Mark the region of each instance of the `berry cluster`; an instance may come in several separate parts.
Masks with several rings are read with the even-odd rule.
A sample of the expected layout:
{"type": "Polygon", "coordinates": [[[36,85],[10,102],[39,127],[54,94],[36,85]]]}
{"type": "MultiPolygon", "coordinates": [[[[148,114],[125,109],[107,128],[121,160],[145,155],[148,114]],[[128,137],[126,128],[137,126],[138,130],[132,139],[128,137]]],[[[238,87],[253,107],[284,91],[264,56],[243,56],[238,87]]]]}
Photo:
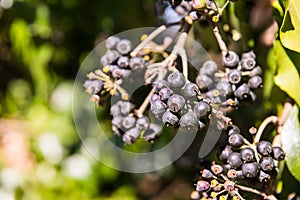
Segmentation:
{"type": "Polygon", "coordinates": [[[256,97],[254,90],[263,87],[263,79],[259,76],[262,72],[262,69],[258,66],[256,66],[255,55],[253,51],[247,52],[242,54],[241,61],[239,58],[238,54],[232,51],[228,51],[222,58],[223,67],[225,68],[225,71],[219,71],[217,64],[213,61],[209,61],[205,62],[200,70],[198,75],[196,78],[196,82],[204,96],[208,97],[215,103],[224,103],[228,105],[235,106],[241,101],[250,100],[254,101],[256,97]]]}
{"type": "Polygon", "coordinates": [[[108,92],[111,95],[116,95],[120,93],[122,97],[122,99],[127,100],[128,96],[127,92],[120,86],[122,83],[122,79],[125,79],[131,76],[133,70],[143,69],[145,65],[145,61],[141,56],[131,57],[129,53],[131,52],[132,48],[132,43],[127,39],[121,39],[115,36],[110,36],[105,42],[106,51],[104,55],[100,59],[100,63],[103,68],[90,73],[86,76],[89,78],[85,81],[84,86],[86,88],[86,92],[92,95],[92,99],[99,104],[101,104],[103,99],[108,92]]]}
{"type": "MultiPolygon", "coordinates": [[[[272,145],[269,141],[262,140],[256,143],[255,142],[251,143],[240,134],[240,129],[235,125],[231,125],[226,128],[225,132],[227,133],[227,143],[225,147],[220,153],[219,158],[223,162],[222,166],[214,162],[209,169],[203,169],[201,172],[201,176],[196,184],[196,190],[191,193],[191,199],[227,199],[229,194],[234,199],[243,199],[238,190],[245,190],[245,186],[241,185],[244,183],[255,182],[259,181],[262,184],[268,184],[271,179],[276,177],[278,172],[278,161],[284,160],[285,154],[281,147],[272,145]]],[[[256,128],[252,127],[249,131],[252,135],[256,134],[256,128]]],[[[265,199],[270,199],[264,192],[265,199]]],[[[248,191],[252,192],[254,189],[248,191]]]]}
{"type": "Polygon", "coordinates": [[[145,141],[153,141],[158,135],[161,128],[159,125],[150,122],[149,118],[147,116],[143,116],[137,117],[134,113],[134,104],[128,101],[119,101],[110,107],[110,112],[113,117],[112,120],[112,129],[114,133],[122,138],[124,143],[129,144],[133,143],[142,136],[145,141]]]}
{"type": "MultiPolygon", "coordinates": [[[[227,129],[228,143],[222,151],[219,158],[226,163],[223,166],[226,172],[228,170],[228,177],[235,179],[256,178],[261,182],[269,182],[270,178],[276,176],[278,171],[276,162],[285,159],[285,153],[280,147],[276,146],[272,147],[272,144],[268,141],[261,140],[256,144],[254,143],[250,144],[240,133],[238,126],[233,125],[227,129]]],[[[253,130],[254,128],[249,129],[253,130]]]]}
{"type": "Polygon", "coordinates": [[[200,97],[200,92],[198,87],[196,84],[189,82],[187,83],[185,78],[183,74],[179,71],[175,71],[168,75],[167,80],[159,80],[154,86],[155,93],[151,96],[150,105],[150,109],[154,115],[158,118],[162,120],[162,122],[168,126],[179,126],[190,129],[191,128],[202,128],[206,126],[208,122],[209,116],[211,113],[212,109],[209,101],[200,97]]]}

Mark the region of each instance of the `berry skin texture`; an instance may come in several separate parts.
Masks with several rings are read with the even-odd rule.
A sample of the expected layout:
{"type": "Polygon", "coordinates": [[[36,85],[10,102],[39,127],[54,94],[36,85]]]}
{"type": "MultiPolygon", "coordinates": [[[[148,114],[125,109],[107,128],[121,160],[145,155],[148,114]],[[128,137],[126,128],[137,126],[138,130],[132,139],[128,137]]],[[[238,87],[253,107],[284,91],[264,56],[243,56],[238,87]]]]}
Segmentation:
{"type": "Polygon", "coordinates": [[[239,70],[235,69],[231,70],[228,74],[228,78],[229,82],[233,84],[237,84],[241,81],[242,77],[241,72],[239,70]]]}
{"type": "Polygon", "coordinates": [[[199,89],[197,85],[193,83],[187,83],[184,88],[183,95],[184,93],[184,97],[189,98],[195,97],[200,93],[199,89]]]}
{"type": "Polygon", "coordinates": [[[235,92],[234,93],[234,94],[237,98],[242,100],[248,98],[248,97],[250,93],[250,89],[248,85],[244,83],[245,84],[243,84],[237,88],[235,92]]]}
{"type": "Polygon", "coordinates": [[[237,66],[239,62],[239,58],[238,54],[232,51],[228,51],[228,52],[224,57],[223,55],[222,61],[224,66],[226,67],[233,68],[237,66]]]}
{"type": "Polygon", "coordinates": [[[170,110],[171,111],[175,113],[179,113],[183,108],[185,104],[185,100],[182,96],[177,94],[173,94],[168,100],[167,104],[170,110]]]}
{"type": "Polygon", "coordinates": [[[164,101],[169,99],[173,92],[170,88],[164,87],[166,88],[162,88],[159,92],[158,94],[159,94],[161,100],[164,101]]]}
{"type": "Polygon", "coordinates": [[[173,126],[177,124],[179,120],[178,117],[171,112],[169,111],[167,111],[163,114],[162,119],[162,120],[164,124],[173,126]]]}
{"type": "Polygon", "coordinates": [[[241,147],[244,143],[244,139],[242,135],[238,134],[233,134],[229,136],[228,141],[229,145],[231,145],[233,147],[237,148],[241,147]]]}
{"type": "Polygon", "coordinates": [[[216,62],[212,61],[213,60],[209,60],[207,61],[206,61],[200,69],[199,73],[202,74],[206,74],[208,76],[212,77],[218,70],[218,68],[216,62]]]}
{"type": "Polygon", "coordinates": [[[212,109],[210,105],[207,103],[203,101],[201,101],[197,103],[194,107],[194,112],[196,115],[198,119],[200,119],[207,118],[209,114],[210,114],[212,109]]]}
{"type": "Polygon", "coordinates": [[[265,171],[271,171],[274,167],[274,162],[272,158],[270,157],[262,157],[259,162],[260,164],[260,168],[265,171]]]}
{"type": "Polygon", "coordinates": [[[273,150],[272,151],[272,146],[270,142],[268,141],[260,141],[257,146],[257,149],[258,153],[259,153],[264,156],[267,156],[271,154],[273,150]]]}
{"type": "Polygon", "coordinates": [[[172,72],[167,78],[167,80],[171,88],[180,88],[184,86],[186,82],[186,80],[184,76],[181,72],[175,71],[177,72],[172,72]]]}
{"type": "Polygon", "coordinates": [[[118,66],[121,68],[126,68],[129,64],[129,58],[126,56],[123,56],[119,57],[119,58],[117,62],[118,66]]]}
{"type": "Polygon", "coordinates": [[[232,153],[228,156],[227,161],[234,169],[235,167],[235,169],[240,167],[243,163],[241,159],[240,153],[235,152],[233,153],[232,153]]]}
{"type": "Polygon", "coordinates": [[[128,129],[132,128],[135,124],[136,120],[134,117],[130,116],[127,116],[123,118],[122,125],[124,128],[128,129]]]}
{"type": "Polygon", "coordinates": [[[244,163],[242,166],[242,171],[244,176],[248,178],[254,178],[258,176],[259,171],[259,167],[257,163],[255,162],[251,162],[253,163],[244,163]]]}
{"type": "Polygon", "coordinates": [[[253,77],[249,79],[248,84],[250,88],[255,89],[261,88],[263,85],[263,81],[261,77],[259,76],[253,76],[253,77]]]}
{"type": "Polygon", "coordinates": [[[283,149],[277,146],[275,146],[272,148],[273,152],[273,157],[275,160],[280,161],[285,159],[285,152],[282,150],[283,149]]]}
{"type": "Polygon", "coordinates": [[[254,152],[250,147],[246,147],[244,148],[240,151],[241,157],[243,161],[248,162],[254,161],[254,152]]]}

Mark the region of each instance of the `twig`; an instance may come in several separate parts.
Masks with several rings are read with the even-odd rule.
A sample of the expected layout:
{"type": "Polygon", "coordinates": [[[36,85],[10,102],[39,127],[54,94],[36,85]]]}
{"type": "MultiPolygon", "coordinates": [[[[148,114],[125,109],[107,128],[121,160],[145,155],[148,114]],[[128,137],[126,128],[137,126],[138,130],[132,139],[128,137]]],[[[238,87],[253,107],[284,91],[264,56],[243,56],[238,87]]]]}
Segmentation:
{"type": "Polygon", "coordinates": [[[155,91],[154,86],[147,96],[142,104],[137,111],[136,109],[135,112],[135,113],[137,117],[142,117],[144,112],[146,109],[150,101],[151,97],[154,93],[155,91]]]}
{"type": "Polygon", "coordinates": [[[133,57],[135,57],[148,43],[148,42],[152,41],[154,38],[165,30],[166,30],[166,26],[164,25],[161,26],[154,31],[143,41],[129,54],[133,57]]]}
{"type": "Polygon", "coordinates": [[[258,130],[253,141],[253,144],[257,144],[259,142],[263,132],[268,124],[271,123],[276,124],[278,121],[278,117],[274,116],[270,116],[268,117],[263,121],[258,129],[258,130]]]}
{"type": "Polygon", "coordinates": [[[265,193],[260,191],[253,188],[240,185],[236,185],[234,186],[244,191],[253,193],[261,196],[265,199],[270,200],[277,200],[277,198],[276,197],[272,195],[268,195],[265,193]]]}
{"type": "Polygon", "coordinates": [[[222,51],[222,55],[224,56],[226,55],[228,51],[225,43],[222,38],[218,28],[216,25],[213,29],[213,32],[217,41],[221,51],[222,51]]]}

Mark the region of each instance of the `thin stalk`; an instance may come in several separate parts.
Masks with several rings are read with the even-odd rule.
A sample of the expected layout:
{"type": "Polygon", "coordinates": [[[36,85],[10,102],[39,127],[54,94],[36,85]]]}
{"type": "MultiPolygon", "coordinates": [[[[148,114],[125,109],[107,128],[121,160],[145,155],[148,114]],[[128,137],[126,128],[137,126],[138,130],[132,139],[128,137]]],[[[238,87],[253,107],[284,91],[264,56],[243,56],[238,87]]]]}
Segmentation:
{"type": "Polygon", "coordinates": [[[139,108],[139,109],[135,111],[135,113],[138,117],[142,117],[144,112],[146,109],[150,101],[151,97],[154,93],[155,91],[154,86],[147,96],[142,104],[139,108]]]}
{"type": "Polygon", "coordinates": [[[277,200],[277,198],[276,197],[272,195],[268,195],[265,193],[250,187],[239,185],[235,185],[236,188],[237,186],[237,188],[247,192],[250,192],[261,196],[265,199],[270,200],[277,200]]]}
{"type": "Polygon", "coordinates": [[[216,25],[213,29],[213,32],[216,39],[218,43],[218,44],[223,56],[225,56],[227,54],[228,50],[226,45],[222,38],[218,28],[216,25]]]}
{"type": "Polygon", "coordinates": [[[275,116],[270,116],[268,117],[263,121],[258,129],[258,130],[253,141],[254,146],[255,145],[259,142],[263,132],[268,124],[271,123],[276,124],[278,122],[278,118],[275,116]]]}

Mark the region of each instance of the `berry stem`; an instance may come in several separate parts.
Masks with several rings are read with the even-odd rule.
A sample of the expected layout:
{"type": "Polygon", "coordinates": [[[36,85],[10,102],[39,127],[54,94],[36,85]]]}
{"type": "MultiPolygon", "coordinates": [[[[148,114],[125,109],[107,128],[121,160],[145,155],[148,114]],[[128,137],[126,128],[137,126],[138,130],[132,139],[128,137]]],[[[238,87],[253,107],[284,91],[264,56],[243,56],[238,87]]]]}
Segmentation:
{"type": "Polygon", "coordinates": [[[222,38],[218,28],[217,26],[214,26],[213,31],[215,37],[217,41],[223,56],[225,56],[227,54],[228,50],[226,45],[222,38]]]}
{"type": "Polygon", "coordinates": [[[261,196],[265,199],[270,200],[277,200],[277,198],[276,197],[272,195],[268,195],[265,193],[250,187],[240,185],[236,184],[235,186],[239,189],[243,190],[244,191],[253,193],[261,196]]]}
{"type": "Polygon", "coordinates": [[[135,112],[135,113],[137,117],[142,117],[144,112],[146,109],[150,101],[151,96],[153,95],[155,91],[154,86],[147,96],[142,104],[137,111],[136,109],[135,112]]]}
{"type": "Polygon", "coordinates": [[[229,5],[230,1],[228,0],[227,0],[220,10],[218,11],[221,16],[225,8],[229,5]]]}
{"type": "Polygon", "coordinates": [[[154,31],[144,40],[130,53],[131,57],[135,57],[145,46],[146,44],[147,46],[148,42],[152,41],[156,36],[163,32],[166,28],[166,27],[167,26],[163,25],[161,26],[154,31]]]}
{"type": "Polygon", "coordinates": [[[258,130],[253,141],[254,146],[255,145],[259,143],[257,142],[259,142],[263,132],[268,124],[271,123],[276,124],[278,121],[278,117],[274,116],[270,116],[268,117],[263,121],[258,129],[258,130]]]}

